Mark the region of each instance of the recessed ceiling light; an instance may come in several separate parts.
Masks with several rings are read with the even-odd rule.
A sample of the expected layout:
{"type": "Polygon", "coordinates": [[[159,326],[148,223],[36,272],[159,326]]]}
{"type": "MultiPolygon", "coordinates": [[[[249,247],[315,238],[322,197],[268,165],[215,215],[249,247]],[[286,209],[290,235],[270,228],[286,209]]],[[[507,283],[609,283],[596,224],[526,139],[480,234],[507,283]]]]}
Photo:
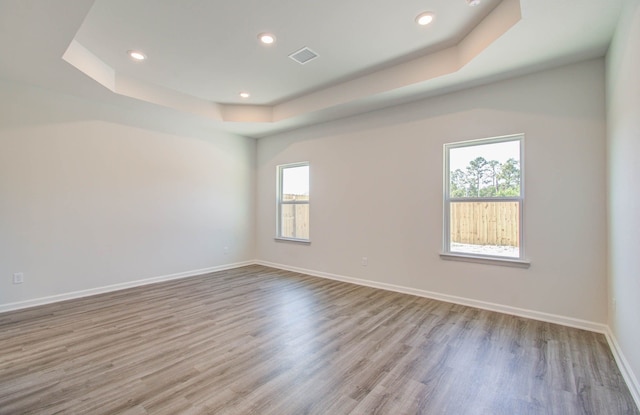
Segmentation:
{"type": "Polygon", "coordinates": [[[241,98],[249,98],[250,96],[251,95],[247,92],[240,92],[239,95],[241,98]]]}
{"type": "Polygon", "coordinates": [[[430,12],[423,12],[416,17],[416,23],[423,26],[430,24],[433,20],[434,18],[434,14],[430,12]]]}
{"type": "Polygon", "coordinates": [[[146,59],[146,55],[143,53],[139,51],[134,50],[130,50],[126,52],[129,56],[131,58],[136,61],[142,61],[146,59]]]}
{"type": "Polygon", "coordinates": [[[469,6],[476,6],[480,4],[481,0],[466,0],[469,6]]]}
{"type": "Polygon", "coordinates": [[[258,39],[264,44],[273,44],[275,41],[276,40],[274,35],[269,33],[262,33],[258,35],[258,39]]]}

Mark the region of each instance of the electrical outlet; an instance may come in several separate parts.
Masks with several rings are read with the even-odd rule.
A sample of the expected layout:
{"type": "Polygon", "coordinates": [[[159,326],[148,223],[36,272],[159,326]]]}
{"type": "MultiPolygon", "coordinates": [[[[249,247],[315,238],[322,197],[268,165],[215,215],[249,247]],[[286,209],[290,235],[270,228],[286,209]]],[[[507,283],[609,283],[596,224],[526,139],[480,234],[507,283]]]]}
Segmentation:
{"type": "Polygon", "coordinates": [[[363,266],[367,266],[368,264],[368,258],[366,257],[362,257],[361,261],[361,265],[363,266]]]}
{"type": "Polygon", "coordinates": [[[229,247],[225,246],[223,249],[224,254],[227,255],[229,254],[229,247]]]}
{"type": "Polygon", "coordinates": [[[13,284],[22,284],[24,281],[24,275],[22,272],[18,272],[13,274],[13,284]]]}

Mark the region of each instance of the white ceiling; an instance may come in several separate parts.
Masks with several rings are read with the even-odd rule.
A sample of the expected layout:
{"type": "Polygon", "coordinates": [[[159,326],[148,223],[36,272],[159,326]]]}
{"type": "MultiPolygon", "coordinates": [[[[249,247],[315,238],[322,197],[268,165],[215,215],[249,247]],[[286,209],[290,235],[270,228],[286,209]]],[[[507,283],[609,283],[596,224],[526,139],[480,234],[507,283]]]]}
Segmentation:
{"type": "Polygon", "coordinates": [[[233,0],[0,0],[0,77],[119,105],[150,107],[150,103],[202,117],[220,129],[256,137],[376,109],[532,71],[604,55],[613,34],[621,7],[621,0],[483,0],[479,6],[469,7],[464,0],[233,0]],[[302,66],[287,57],[306,45],[320,56],[302,66]],[[426,27],[416,26],[414,19],[423,10],[435,13],[434,23],[426,27]],[[125,53],[131,49],[139,49],[149,57],[144,63],[133,62],[125,53]],[[256,40],[260,32],[272,32],[278,41],[266,47],[256,40]],[[239,91],[251,92],[250,99],[239,98],[239,91]]]}
{"type": "Polygon", "coordinates": [[[210,101],[228,103],[244,103],[237,94],[244,89],[252,92],[252,104],[270,104],[288,99],[408,56],[440,44],[450,43],[466,33],[500,1],[487,0],[478,7],[468,7],[464,0],[432,0],[427,4],[421,0],[313,1],[238,0],[231,1],[191,0],[187,1],[125,0],[97,0],[76,36],[76,40],[120,73],[140,78],[210,101]],[[300,65],[286,57],[305,46],[319,54],[319,58],[306,65],[300,65]],[[422,28],[414,24],[414,18],[426,8],[438,12],[437,24],[422,28]],[[143,50],[151,58],[146,65],[134,65],[124,52],[135,48],[143,50]],[[268,31],[276,35],[278,41],[268,48],[258,43],[257,34],[268,31]]]}

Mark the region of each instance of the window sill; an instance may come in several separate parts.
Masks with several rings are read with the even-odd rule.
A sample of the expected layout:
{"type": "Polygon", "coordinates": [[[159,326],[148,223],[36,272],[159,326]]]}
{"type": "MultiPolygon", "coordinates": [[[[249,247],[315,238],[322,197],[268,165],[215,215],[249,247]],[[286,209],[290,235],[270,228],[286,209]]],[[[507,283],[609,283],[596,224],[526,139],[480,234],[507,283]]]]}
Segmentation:
{"type": "Polygon", "coordinates": [[[296,244],[309,245],[311,244],[311,241],[306,239],[289,238],[281,237],[276,237],[273,239],[277,242],[296,243],[296,244]]]}
{"type": "Polygon", "coordinates": [[[476,263],[521,268],[529,268],[531,264],[529,260],[509,258],[501,258],[480,256],[468,254],[448,252],[441,252],[440,255],[441,259],[446,260],[476,263]]]}

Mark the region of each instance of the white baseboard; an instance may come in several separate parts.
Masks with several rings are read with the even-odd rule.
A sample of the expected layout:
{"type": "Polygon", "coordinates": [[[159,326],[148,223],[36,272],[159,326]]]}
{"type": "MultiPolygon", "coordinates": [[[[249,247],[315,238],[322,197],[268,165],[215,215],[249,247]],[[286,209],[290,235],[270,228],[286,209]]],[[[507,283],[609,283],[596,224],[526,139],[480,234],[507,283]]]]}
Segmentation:
{"type": "Polygon", "coordinates": [[[532,319],[595,332],[602,333],[605,337],[623,377],[637,406],[640,410],[640,383],[634,374],[609,326],[604,324],[531,310],[524,309],[439,293],[384,283],[349,277],[323,272],[258,260],[254,263],[264,266],[281,269],[313,276],[335,280],[375,288],[402,293],[483,309],[532,319]]]}
{"type": "Polygon", "coordinates": [[[633,372],[621,349],[616,337],[608,325],[605,333],[604,333],[613,355],[624,379],[637,406],[640,410],[640,382],[633,372]]]}
{"type": "Polygon", "coordinates": [[[4,304],[0,304],[0,313],[68,300],[166,281],[196,276],[255,264],[349,283],[433,299],[523,317],[606,334],[611,336],[608,326],[601,324],[573,318],[540,312],[466,298],[391,284],[350,277],[275,263],[259,260],[253,260],[178,273],[132,281],[106,286],[17,302],[4,304]]]}
{"type": "Polygon", "coordinates": [[[62,301],[79,298],[131,288],[160,282],[185,278],[221,271],[227,270],[249,265],[255,264],[255,261],[247,261],[236,263],[194,270],[178,273],[132,281],[100,287],[55,295],[0,305],[0,313],[33,307],[62,301]]]}
{"type": "Polygon", "coordinates": [[[259,260],[254,263],[261,265],[305,274],[375,288],[423,297],[466,306],[543,321],[605,334],[609,327],[604,324],[563,316],[498,304],[456,296],[402,286],[350,277],[274,263],[259,260]]]}
{"type": "Polygon", "coordinates": [[[607,325],[573,318],[471,299],[407,287],[350,277],[259,260],[253,260],[172,274],[133,281],[62,294],[0,305],[0,313],[22,309],[78,298],[161,282],[197,276],[209,273],[227,270],[255,264],[354,284],[433,299],[522,317],[558,324],[604,334],[612,353],[636,404],[640,409],[640,383],[634,374],[622,352],[615,336],[607,325]]]}

